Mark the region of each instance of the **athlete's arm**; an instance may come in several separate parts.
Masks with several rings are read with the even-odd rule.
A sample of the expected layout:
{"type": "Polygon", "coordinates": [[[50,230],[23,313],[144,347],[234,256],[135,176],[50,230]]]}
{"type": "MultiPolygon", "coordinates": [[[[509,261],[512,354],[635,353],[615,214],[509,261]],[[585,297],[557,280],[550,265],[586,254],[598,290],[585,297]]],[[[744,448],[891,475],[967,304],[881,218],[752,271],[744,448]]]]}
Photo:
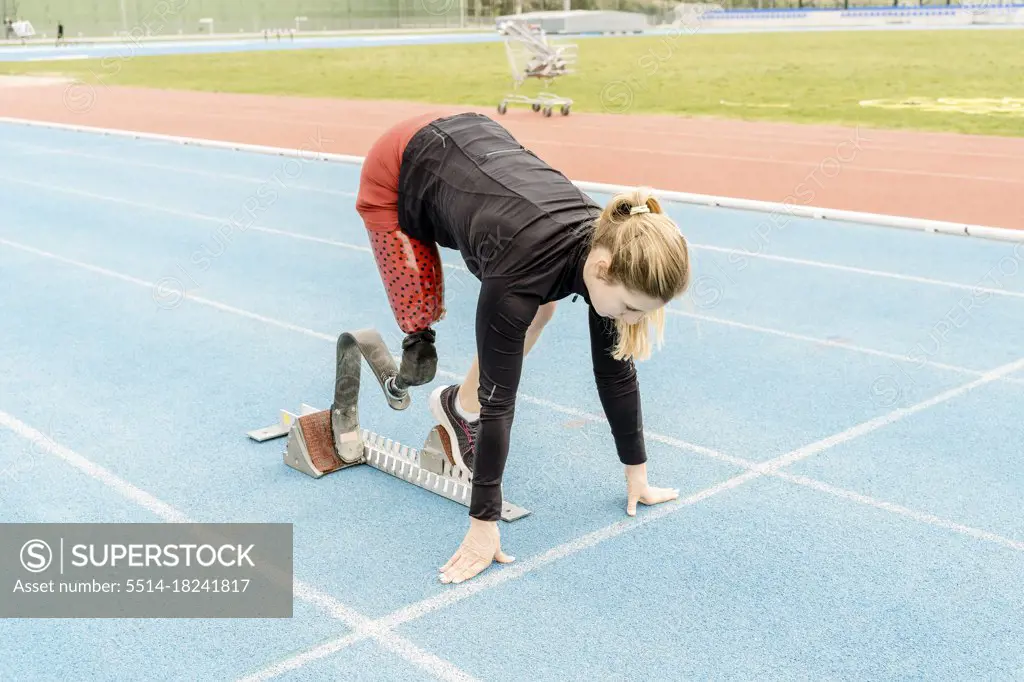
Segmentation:
{"type": "Polygon", "coordinates": [[[481,406],[475,448],[470,516],[484,521],[496,521],[500,519],[502,500],[501,482],[509,450],[510,433],[515,411],[516,396],[521,377],[526,333],[541,303],[538,296],[512,291],[506,280],[485,278],[482,282],[477,308],[476,335],[480,374],[478,398],[481,406]]]}
{"type": "Polygon", "coordinates": [[[589,307],[589,322],[593,370],[600,399],[610,426],[620,461],[626,465],[635,465],[647,462],[643,431],[642,408],[638,381],[634,363],[630,360],[618,361],[610,355],[617,341],[614,322],[599,315],[594,308],[589,307]]]}

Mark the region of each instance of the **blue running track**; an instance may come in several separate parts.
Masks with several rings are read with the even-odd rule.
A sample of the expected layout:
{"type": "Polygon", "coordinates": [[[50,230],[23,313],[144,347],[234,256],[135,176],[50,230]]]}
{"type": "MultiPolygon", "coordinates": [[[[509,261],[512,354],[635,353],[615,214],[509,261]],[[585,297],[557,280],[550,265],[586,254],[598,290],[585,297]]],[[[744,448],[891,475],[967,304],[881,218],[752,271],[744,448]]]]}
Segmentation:
{"type": "MultiPolygon", "coordinates": [[[[295,524],[295,617],[263,620],[0,619],[0,680],[307,680],[1022,679],[1024,673],[1024,277],[1022,244],[796,218],[766,230],[767,214],[667,204],[692,242],[696,277],[687,299],[672,306],[664,348],[640,370],[652,483],[680,488],[681,500],[626,516],[624,482],[590,374],[584,303],[564,301],[526,364],[504,494],[533,515],[501,527],[504,548],[518,559],[459,586],[442,586],[436,574],[466,532],[467,509],[364,466],[312,480],[282,464],[282,440],[257,445],[244,434],[305,402],[326,408],[332,394],[334,340],[340,331],[375,326],[395,345],[398,334],[354,203],[359,167],[350,165],[3,124],[0,140],[0,522],[282,522],[295,524]],[[249,206],[256,218],[229,227],[249,206]]],[[[456,382],[472,360],[476,282],[446,250],[448,318],[437,326],[442,382],[456,382]]],[[[379,400],[364,400],[363,425],[417,448],[432,424],[420,388],[407,412],[393,412],[379,400]]]]}

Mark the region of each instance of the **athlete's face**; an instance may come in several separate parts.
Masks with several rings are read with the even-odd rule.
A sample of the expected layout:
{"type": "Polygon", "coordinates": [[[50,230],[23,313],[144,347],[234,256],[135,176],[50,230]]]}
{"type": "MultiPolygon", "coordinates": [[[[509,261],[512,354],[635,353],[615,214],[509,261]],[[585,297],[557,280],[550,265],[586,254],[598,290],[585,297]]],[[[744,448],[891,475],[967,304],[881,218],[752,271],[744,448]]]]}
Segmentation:
{"type": "Polygon", "coordinates": [[[592,302],[596,311],[604,317],[616,320],[621,320],[628,324],[634,324],[640,321],[646,313],[655,311],[664,305],[662,301],[648,296],[639,292],[629,290],[620,283],[611,283],[600,281],[596,287],[589,288],[592,302]]]}
{"type": "Polygon", "coordinates": [[[584,280],[593,306],[600,316],[633,324],[639,322],[646,313],[655,311],[665,304],[661,300],[627,288],[623,284],[610,281],[606,274],[608,259],[602,254],[593,254],[584,273],[584,280]]]}

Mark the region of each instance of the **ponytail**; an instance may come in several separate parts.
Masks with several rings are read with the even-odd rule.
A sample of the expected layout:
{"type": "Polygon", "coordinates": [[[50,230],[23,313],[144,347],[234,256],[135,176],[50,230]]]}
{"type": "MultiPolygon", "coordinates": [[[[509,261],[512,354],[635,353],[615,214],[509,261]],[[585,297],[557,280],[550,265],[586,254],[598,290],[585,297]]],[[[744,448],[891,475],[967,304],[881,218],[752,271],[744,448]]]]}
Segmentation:
{"type": "Polygon", "coordinates": [[[649,188],[642,187],[615,195],[603,211],[599,220],[609,225],[620,225],[624,222],[629,220],[632,216],[648,214],[663,215],[663,210],[659,202],[649,188]]]}
{"type": "MultiPolygon", "coordinates": [[[[610,280],[638,292],[666,303],[685,292],[690,282],[690,273],[688,245],[675,222],[665,215],[659,202],[649,188],[642,187],[618,194],[607,204],[597,221],[593,235],[592,247],[605,247],[612,255],[607,275],[610,280]]],[[[654,332],[656,345],[660,348],[664,337],[665,310],[659,307],[634,324],[616,321],[618,339],[612,354],[617,360],[628,359],[644,360],[650,358],[653,348],[650,336],[654,332]]]]}

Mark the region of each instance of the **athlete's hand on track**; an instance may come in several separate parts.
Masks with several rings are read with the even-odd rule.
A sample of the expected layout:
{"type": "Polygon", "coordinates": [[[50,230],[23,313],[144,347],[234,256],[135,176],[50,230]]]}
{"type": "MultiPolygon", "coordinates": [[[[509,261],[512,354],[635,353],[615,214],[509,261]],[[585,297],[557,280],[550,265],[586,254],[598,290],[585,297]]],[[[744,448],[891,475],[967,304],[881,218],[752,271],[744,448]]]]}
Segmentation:
{"type": "Polygon", "coordinates": [[[511,563],[515,557],[508,556],[501,550],[499,532],[496,521],[482,521],[470,516],[470,527],[462,543],[456,552],[446,564],[440,568],[440,579],[442,583],[459,583],[474,577],[490,565],[494,561],[501,563],[511,563]]]}
{"type": "Polygon", "coordinates": [[[677,489],[651,487],[648,483],[646,465],[645,463],[638,465],[626,465],[625,472],[627,483],[627,515],[635,516],[638,502],[647,505],[652,505],[666,502],[680,497],[677,489]]]}

